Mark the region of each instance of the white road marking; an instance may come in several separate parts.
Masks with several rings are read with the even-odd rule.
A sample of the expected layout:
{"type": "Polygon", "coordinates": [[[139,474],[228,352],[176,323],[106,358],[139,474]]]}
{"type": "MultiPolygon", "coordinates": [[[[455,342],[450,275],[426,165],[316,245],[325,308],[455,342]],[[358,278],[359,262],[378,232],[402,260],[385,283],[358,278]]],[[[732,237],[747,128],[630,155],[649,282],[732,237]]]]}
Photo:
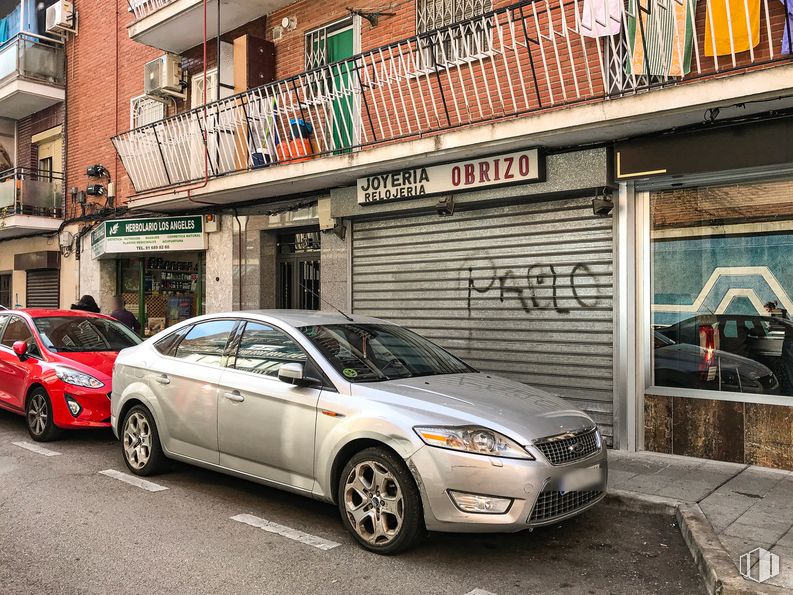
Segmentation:
{"type": "Polygon", "coordinates": [[[12,444],[16,446],[39,454],[48,457],[61,455],[62,453],[50,450],[42,447],[36,444],[25,441],[21,441],[17,442],[12,442],[12,444]]]}
{"type": "Polygon", "coordinates": [[[288,527],[248,514],[240,514],[230,518],[232,520],[262,529],[262,530],[279,535],[322,550],[329,550],[340,546],[341,544],[288,527]]]}
{"type": "Polygon", "coordinates": [[[140,488],[150,492],[157,492],[170,489],[160,485],[135,476],[117,471],[112,469],[106,469],[98,473],[140,488]]]}
{"type": "Polygon", "coordinates": [[[479,588],[475,588],[475,589],[465,594],[466,595],[495,595],[497,594],[479,588]]]}

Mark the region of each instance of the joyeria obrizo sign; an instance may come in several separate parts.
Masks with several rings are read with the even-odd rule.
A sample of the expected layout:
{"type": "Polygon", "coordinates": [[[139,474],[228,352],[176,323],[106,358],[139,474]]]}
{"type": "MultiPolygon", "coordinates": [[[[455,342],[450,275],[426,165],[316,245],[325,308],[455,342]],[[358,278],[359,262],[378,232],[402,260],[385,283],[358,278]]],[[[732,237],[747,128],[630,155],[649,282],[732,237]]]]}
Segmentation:
{"type": "Polygon", "coordinates": [[[544,164],[537,149],[523,151],[477,159],[434,166],[413,168],[357,179],[357,202],[362,205],[366,205],[389,201],[415,199],[430,195],[454,193],[481,189],[481,188],[542,181],[544,177],[544,164]]]}

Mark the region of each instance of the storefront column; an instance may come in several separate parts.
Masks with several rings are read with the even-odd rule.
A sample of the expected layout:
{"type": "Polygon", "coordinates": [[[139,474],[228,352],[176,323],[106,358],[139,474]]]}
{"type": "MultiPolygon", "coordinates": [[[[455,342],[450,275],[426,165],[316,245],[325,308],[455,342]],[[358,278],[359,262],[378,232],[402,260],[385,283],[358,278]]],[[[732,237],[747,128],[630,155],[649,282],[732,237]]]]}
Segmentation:
{"type": "Polygon", "coordinates": [[[208,249],[206,253],[205,301],[204,308],[205,313],[213,313],[231,311],[235,308],[234,295],[234,288],[235,282],[233,262],[234,262],[234,246],[235,240],[234,227],[235,223],[232,216],[222,216],[220,222],[220,230],[208,235],[208,249]]]}

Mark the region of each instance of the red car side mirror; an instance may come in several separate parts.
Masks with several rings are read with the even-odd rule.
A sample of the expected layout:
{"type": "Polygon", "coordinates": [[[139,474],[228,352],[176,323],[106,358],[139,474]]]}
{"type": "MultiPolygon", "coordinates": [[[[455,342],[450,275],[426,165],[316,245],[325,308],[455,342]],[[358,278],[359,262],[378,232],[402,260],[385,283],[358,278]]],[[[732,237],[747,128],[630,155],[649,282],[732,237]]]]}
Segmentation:
{"type": "Polygon", "coordinates": [[[27,356],[28,348],[27,342],[23,341],[17,341],[13,343],[12,348],[14,352],[20,359],[20,360],[24,360],[27,356]]]}

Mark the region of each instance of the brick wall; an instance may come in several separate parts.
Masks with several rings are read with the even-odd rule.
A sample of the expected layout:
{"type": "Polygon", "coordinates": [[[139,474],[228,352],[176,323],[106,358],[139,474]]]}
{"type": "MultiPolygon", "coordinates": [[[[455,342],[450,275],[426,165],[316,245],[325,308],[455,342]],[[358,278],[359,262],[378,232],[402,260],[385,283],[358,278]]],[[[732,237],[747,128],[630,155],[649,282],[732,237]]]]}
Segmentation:
{"type": "MultiPolygon", "coordinates": [[[[68,159],[66,163],[66,188],[77,187],[84,189],[89,184],[84,172],[87,166],[97,163],[105,165],[110,171],[116,186],[118,204],[125,202],[133,192],[130,182],[110,140],[116,133],[130,128],[130,99],[143,93],[143,65],[163,52],[129,40],[126,28],[130,21],[126,0],[83,1],[78,5],[80,23],[79,34],[71,37],[66,44],[67,76],[66,147],[68,159]],[[116,52],[116,34],[119,45],[116,52]]],[[[78,211],[74,205],[68,205],[68,214],[73,215],[78,211]]]]}

